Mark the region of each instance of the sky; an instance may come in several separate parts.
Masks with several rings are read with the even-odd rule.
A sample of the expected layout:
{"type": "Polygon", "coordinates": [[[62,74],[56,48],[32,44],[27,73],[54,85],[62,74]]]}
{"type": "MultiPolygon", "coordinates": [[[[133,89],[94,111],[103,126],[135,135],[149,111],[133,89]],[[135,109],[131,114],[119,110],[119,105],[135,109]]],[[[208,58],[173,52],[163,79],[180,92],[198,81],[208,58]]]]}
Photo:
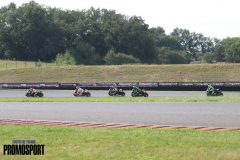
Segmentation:
{"type": "MultiPolygon", "coordinates": [[[[141,16],[150,27],[156,27],[158,26],[163,27],[167,34],[171,33],[175,27],[187,29],[193,32],[201,33],[208,37],[214,37],[222,39],[228,37],[240,37],[240,0],[34,0],[38,3],[47,6],[55,7],[63,9],[80,10],[85,9],[89,9],[90,7],[116,10],[116,12],[129,16],[141,16]]],[[[27,3],[31,0],[0,0],[0,6],[4,6],[10,4],[8,3],[13,2],[19,6],[23,4],[23,3],[27,3]]]]}

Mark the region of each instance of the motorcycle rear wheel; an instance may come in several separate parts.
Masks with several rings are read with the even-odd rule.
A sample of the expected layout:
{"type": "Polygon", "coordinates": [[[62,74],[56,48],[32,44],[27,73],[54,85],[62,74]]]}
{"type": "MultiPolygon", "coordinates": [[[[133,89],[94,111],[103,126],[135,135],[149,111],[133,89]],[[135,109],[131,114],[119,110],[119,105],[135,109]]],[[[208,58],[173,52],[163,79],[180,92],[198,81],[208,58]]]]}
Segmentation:
{"type": "Polygon", "coordinates": [[[125,93],[123,92],[122,91],[121,96],[125,96],[125,93]]]}
{"type": "Polygon", "coordinates": [[[86,97],[90,97],[91,95],[91,93],[89,91],[87,94],[86,92],[86,97]]]}

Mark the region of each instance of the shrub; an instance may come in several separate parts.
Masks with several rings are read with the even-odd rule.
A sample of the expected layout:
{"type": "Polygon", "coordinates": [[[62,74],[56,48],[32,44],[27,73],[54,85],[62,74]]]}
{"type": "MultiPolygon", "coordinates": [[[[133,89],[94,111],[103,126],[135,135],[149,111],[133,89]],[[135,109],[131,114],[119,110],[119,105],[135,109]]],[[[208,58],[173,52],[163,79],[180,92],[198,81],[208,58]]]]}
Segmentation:
{"type": "Polygon", "coordinates": [[[74,57],[72,56],[71,55],[69,51],[67,51],[63,54],[57,54],[56,58],[55,59],[55,63],[58,65],[72,65],[76,64],[75,61],[74,57]]]}
{"type": "Polygon", "coordinates": [[[107,65],[108,64],[117,65],[123,64],[127,64],[140,63],[141,62],[140,59],[133,57],[135,56],[124,54],[126,53],[115,53],[114,51],[110,50],[106,55],[104,59],[107,65]]]}
{"type": "Polygon", "coordinates": [[[88,43],[80,41],[74,43],[74,47],[70,50],[75,60],[76,64],[81,64],[88,65],[99,64],[99,60],[100,58],[99,54],[95,51],[95,47],[88,43]]]}
{"type": "Polygon", "coordinates": [[[184,64],[189,63],[191,58],[187,52],[181,51],[172,50],[166,47],[162,47],[157,49],[157,63],[164,64],[184,64]]]}
{"type": "Polygon", "coordinates": [[[212,63],[216,60],[215,59],[214,53],[208,52],[209,53],[204,53],[202,57],[201,58],[202,61],[208,63],[212,63]]]}

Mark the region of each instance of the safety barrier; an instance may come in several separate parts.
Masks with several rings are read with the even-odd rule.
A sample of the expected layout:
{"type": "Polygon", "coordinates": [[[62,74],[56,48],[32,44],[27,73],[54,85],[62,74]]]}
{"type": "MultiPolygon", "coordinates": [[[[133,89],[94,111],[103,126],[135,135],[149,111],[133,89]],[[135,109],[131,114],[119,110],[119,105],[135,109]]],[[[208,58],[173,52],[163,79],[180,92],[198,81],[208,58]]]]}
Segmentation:
{"type": "Polygon", "coordinates": [[[165,90],[186,91],[201,91],[206,90],[208,84],[210,84],[216,87],[226,91],[240,91],[240,82],[109,82],[87,83],[73,83],[45,82],[39,82],[37,83],[0,83],[0,88],[5,89],[27,89],[31,88],[42,89],[53,89],[66,90],[70,90],[75,89],[76,86],[79,86],[83,88],[95,90],[105,90],[114,85],[123,89],[128,90],[132,89],[133,86],[137,86],[148,90],[165,90]]]}
{"type": "Polygon", "coordinates": [[[31,88],[42,89],[59,89],[59,83],[57,82],[46,83],[44,82],[39,82],[37,83],[2,83],[2,89],[27,89],[31,88]]]}

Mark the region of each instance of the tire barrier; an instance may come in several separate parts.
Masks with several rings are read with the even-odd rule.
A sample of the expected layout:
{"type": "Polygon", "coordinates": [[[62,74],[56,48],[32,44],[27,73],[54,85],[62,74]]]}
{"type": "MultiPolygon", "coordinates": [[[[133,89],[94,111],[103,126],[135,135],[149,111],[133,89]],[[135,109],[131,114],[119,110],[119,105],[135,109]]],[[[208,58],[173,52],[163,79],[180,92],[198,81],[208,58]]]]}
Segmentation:
{"type": "Polygon", "coordinates": [[[167,91],[165,90],[172,91],[204,91],[207,89],[207,85],[210,84],[225,91],[240,91],[240,82],[109,82],[87,83],[73,83],[45,82],[40,82],[38,83],[0,83],[0,89],[27,89],[31,88],[42,89],[71,90],[75,89],[76,86],[79,86],[84,89],[97,90],[106,90],[110,87],[114,85],[121,88],[125,90],[131,90],[133,86],[137,86],[144,89],[149,90],[160,90],[167,91]]]}

